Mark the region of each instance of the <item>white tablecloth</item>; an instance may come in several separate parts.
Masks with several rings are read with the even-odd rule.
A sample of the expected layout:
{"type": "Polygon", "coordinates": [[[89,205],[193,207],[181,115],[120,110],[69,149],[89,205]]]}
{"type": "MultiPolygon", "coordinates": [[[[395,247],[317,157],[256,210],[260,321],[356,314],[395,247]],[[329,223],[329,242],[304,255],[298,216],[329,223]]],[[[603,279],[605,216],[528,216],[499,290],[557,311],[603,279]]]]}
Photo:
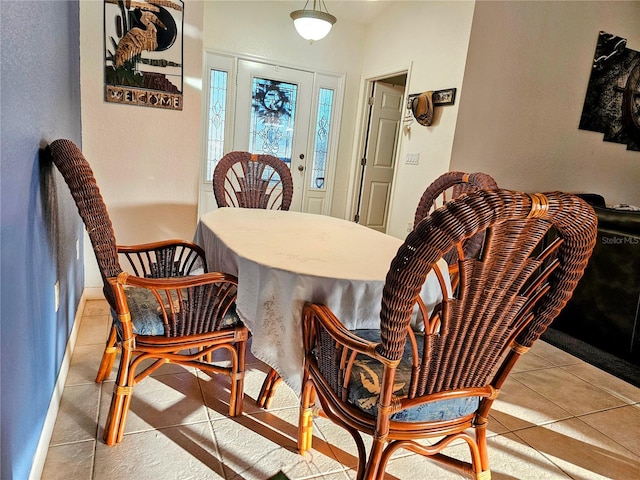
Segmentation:
{"type": "MultiPolygon", "coordinates": [[[[234,208],[220,208],[201,216],[194,239],[206,251],[209,271],[221,271],[238,276],[237,312],[252,334],[252,353],[277,371],[283,379],[296,393],[300,392],[303,369],[303,356],[301,314],[304,303],[308,301],[326,304],[348,329],[378,328],[383,285],[390,263],[402,243],[400,239],[378,232],[354,223],[332,217],[287,211],[234,208]]],[[[434,274],[429,274],[423,299],[428,307],[441,300],[440,287],[426,288],[438,284],[434,274]]],[[[443,272],[447,271],[446,263],[441,259],[443,272]]]]}

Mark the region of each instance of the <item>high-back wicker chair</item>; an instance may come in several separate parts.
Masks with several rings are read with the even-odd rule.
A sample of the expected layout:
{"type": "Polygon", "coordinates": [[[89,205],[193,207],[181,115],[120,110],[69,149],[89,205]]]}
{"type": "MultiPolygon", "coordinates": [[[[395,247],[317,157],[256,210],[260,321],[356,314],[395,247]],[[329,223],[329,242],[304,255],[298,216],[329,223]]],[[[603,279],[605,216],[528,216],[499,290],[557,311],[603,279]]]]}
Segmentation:
{"type": "MultiPolygon", "coordinates": [[[[490,175],[481,172],[471,173],[454,171],[444,173],[430,184],[424,192],[418,204],[414,218],[414,227],[432,212],[446,203],[467,193],[478,190],[491,190],[499,188],[496,182],[490,175]]],[[[477,235],[467,239],[454,250],[449,253],[445,257],[449,265],[455,266],[455,262],[460,258],[473,257],[478,254],[483,240],[483,232],[477,235]]]]}
{"type": "Polygon", "coordinates": [[[292,200],[294,191],[292,175],[289,168],[285,162],[274,156],[261,154],[252,154],[248,152],[234,151],[222,157],[218,162],[214,171],[213,180],[213,190],[218,207],[235,207],[288,210],[292,200]]]}
{"type": "Polygon", "coordinates": [[[242,414],[244,363],[248,332],[235,313],[237,283],[235,277],[220,273],[207,273],[203,250],[191,242],[172,240],[133,246],[117,246],[113,227],[90,165],[76,145],[67,139],[53,141],[49,147],[52,160],[69,186],[90,238],[104,283],[104,294],[112,309],[114,321],[96,381],[101,382],[109,376],[119,346],[122,353],[110,409],[105,427],[104,439],[109,446],[122,440],[126,417],[135,385],[166,362],[197,367],[208,372],[226,374],[231,380],[230,416],[242,414]],[[212,351],[223,348],[230,353],[231,367],[223,368],[209,363],[212,351]],[[146,358],[153,361],[140,372],[136,370],[146,358]],[[129,272],[123,271],[119,260],[123,260],[129,272]]]}
{"type": "Polygon", "coordinates": [[[323,414],[348,430],[359,448],[358,479],[382,479],[390,456],[401,447],[459,469],[477,480],[490,478],[486,434],[490,409],[512,367],[542,334],[569,299],[584,270],[596,240],[596,217],[590,206],[576,196],[557,192],[531,195],[498,189],[476,191],[450,202],[427,217],[407,237],[390,266],[382,296],[380,330],[347,331],[326,306],[308,303],[303,308],[305,379],[301,400],[298,447],[302,453],[311,448],[314,397],[323,414]],[[481,256],[460,262],[460,287],[431,312],[426,311],[419,295],[426,276],[442,255],[455,248],[455,244],[482,231],[487,231],[481,256]],[[456,440],[463,440],[470,448],[471,462],[448,458],[441,450],[456,440]],[[425,318],[425,332],[415,332],[410,326],[416,314],[425,318]],[[373,441],[368,457],[360,432],[372,435],[373,441]],[[543,239],[552,228],[556,238],[552,243],[543,239]],[[429,446],[419,440],[442,437],[429,446]],[[469,434],[466,429],[474,429],[475,437],[469,434]]]}

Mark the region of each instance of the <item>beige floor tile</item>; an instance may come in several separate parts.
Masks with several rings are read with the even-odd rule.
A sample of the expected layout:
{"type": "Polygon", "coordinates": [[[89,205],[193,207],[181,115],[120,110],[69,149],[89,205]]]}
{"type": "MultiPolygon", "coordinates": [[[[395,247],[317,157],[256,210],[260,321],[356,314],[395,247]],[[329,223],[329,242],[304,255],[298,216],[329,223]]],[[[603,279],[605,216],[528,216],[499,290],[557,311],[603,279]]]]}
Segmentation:
{"type": "Polygon", "coordinates": [[[521,372],[525,371],[542,369],[543,368],[549,368],[555,366],[555,365],[536,353],[532,350],[531,350],[520,358],[513,368],[511,373],[521,372]]]}
{"type": "Polygon", "coordinates": [[[574,479],[618,479],[623,480],[639,478],[640,470],[640,459],[619,444],[577,418],[542,426],[523,430],[514,433],[520,438],[543,454],[574,479]]]}
{"type": "Polygon", "coordinates": [[[559,366],[576,364],[577,363],[582,363],[582,361],[568,353],[558,348],[543,341],[539,340],[531,347],[530,353],[535,353],[554,365],[559,366]]]}
{"type": "MultiPolygon", "coordinates": [[[[330,450],[333,457],[339,460],[342,465],[355,471],[357,469],[358,455],[356,444],[352,437],[345,429],[335,424],[326,418],[320,417],[314,418],[314,433],[312,441],[312,448],[315,450],[325,451],[330,450]]],[[[371,436],[367,435],[362,435],[367,453],[371,446],[371,436]]]]}
{"type": "Polygon", "coordinates": [[[568,418],[571,414],[540,394],[517,381],[514,373],[505,383],[497,399],[494,403],[491,412],[492,417],[502,424],[510,431],[551,422],[568,418]]]}
{"type": "MultiPolygon", "coordinates": [[[[314,419],[314,432],[313,448],[328,448],[332,450],[333,454],[341,463],[354,471],[357,467],[357,450],[355,442],[347,431],[325,418],[319,417],[314,419]]],[[[392,460],[387,470],[390,478],[396,477],[409,479],[413,478],[410,474],[416,471],[425,472],[425,478],[462,478],[459,473],[448,469],[431,459],[426,459],[405,450],[401,449],[394,453],[392,460]]],[[[488,437],[494,436],[508,430],[493,417],[490,422],[488,437]]],[[[367,453],[371,446],[371,437],[367,435],[362,435],[367,453]]],[[[426,445],[432,444],[439,439],[431,439],[422,441],[426,445]]],[[[465,443],[461,440],[454,443],[465,443]]]]}
{"type": "Polygon", "coordinates": [[[213,439],[209,422],[199,423],[127,435],[122,442],[110,448],[101,442],[97,442],[94,480],[133,479],[140,480],[161,480],[165,479],[196,480],[205,479],[209,480],[224,479],[223,468],[213,439]]]}
{"type": "Polygon", "coordinates": [[[97,422],[97,407],[99,403],[100,389],[100,385],[92,384],[73,386],[68,386],[64,390],[54,428],[50,442],[51,446],[69,443],[95,439],[98,427],[97,422]]]}
{"type": "Polygon", "coordinates": [[[412,454],[407,456],[392,458],[387,466],[386,471],[385,480],[401,479],[405,480],[420,478],[444,480],[461,480],[469,478],[450,467],[447,467],[431,459],[416,454],[412,454]],[[416,473],[419,472],[419,477],[416,473]]]}
{"type": "Polygon", "coordinates": [[[505,434],[511,430],[503,424],[495,417],[491,411],[489,417],[489,421],[487,429],[487,437],[492,437],[490,436],[505,434]]]}
{"type": "Polygon", "coordinates": [[[49,447],[48,453],[40,480],[58,480],[62,479],[71,480],[92,480],[92,476],[94,464],[95,439],[94,440],[49,447]]]}
{"type": "Polygon", "coordinates": [[[548,369],[532,371],[513,374],[512,377],[574,415],[579,415],[616,407],[625,404],[622,400],[581,379],[561,368],[548,369]]]}
{"type": "MultiPolygon", "coordinates": [[[[499,436],[488,439],[488,451],[492,480],[565,480],[571,478],[543,455],[525,443],[512,433],[499,436]]],[[[460,449],[462,445],[455,448],[460,449]]]]}
{"type": "MultiPolygon", "coordinates": [[[[570,478],[543,456],[511,434],[504,436],[494,436],[488,440],[488,447],[492,480],[500,480],[551,479],[558,480],[570,478]]],[[[391,460],[387,472],[401,479],[412,480],[416,478],[460,479],[469,477],[456,470],[442,465],[431,459],[414,455],[391,460]],[[416,476],[415,472],[420,472],[420,477],[416,476]]],[[[444,453],[460,460],[470,462],[470,452],[466,443],[456,443],[455,445],[447,448],[444,453]]]]}
{"type": "Polygon", "coordinates": [[[628,449],[636,455],[640,457],[640,409],[633,406],[627,406],[579,417],[580,420],[597,430],[628,449]]]}
{"type": "MultiPolygon", "coordinates": [[[[271,368],[262,362],[258,361],[255,363],[251,364],[247,370],[247,375],[253,375],[248,379],[245,389],[246,393],[254,400],[258,398],[264,379],[271,368]]],[[[271,402],[270,410],[295,407],[299,406],[299,395],[291,389],[284,381],[280,381],[276,388],[275,393],[271,402]]]]}
{"type": "Polygon", "coordinates": [[[102,357],[104,349],[104,345],[95,344],[93,345],[75,345],[74,352],[70,364],[69,371],[66,380],[66,385],[74,385],[95,383],[95,380],[102,357]]]}
{"type": "MultiPolygon", "coordinates": [[[[202,422],[209,420],[197,376],[192,373],[184,372],[177,374],[160,375],[153,377],[147,377],[135,386],[130,408],[125,427],[125,443],[129,433],[145,431],[173,426],[202,422]]],[[[104,382],[100,413],[100,436],[105,424],[112,397],[114,382],[104,382]]]]}
{"type": "MultiPolygon", "coordinates": [[[[244,415],[228,419],[229,378],[167,364],[136,386],[123,442],[108,448],[100,438],[111,399],[119,357],[109,380],[101,386],[94,383],[111,320],[108,305],[105,300],[90,300],[85,305],[84,314],[43,473],[42,479],[99,480],[129,478],[156,480],[168,478],[192,479],[265,480],[282,469],[292,480],[354,480],[357,461],[355,443],[347,432],[323,417],[314,421],[313,449],[302,457],[297,452],[298,395],[283,383],[278,386],[270,411],[259,409],[255,403],[268,368],[248,351],[246,363],[244,415]]],[[[623,480],[640,477],[640,448],[637,441],[640,421],[640,390],[539,340],[516,366],[494,406],[489,426],[489,453],[494,480],[537,479],[590,479],[611,478],[623,480]]],[[[430,460],[405,451],[398,451],[388,465],[386,480],[414,480],[418,478],[449,479],[467,478],[430,460]]],[[[469,459],[467,445],[455,444],[446,450],[459,458],[469,459]]],[[[366,447],[370,447],[370,438],[365,436],[366,447]]]]}
{"type": "Polygon", "coordinates": [[[100,317],[94,317],[92,318],[83,318],[79,328],[78,335],[76,342],[76,345],[84,345],[99,344],[105,346],[111,326],[111,319],[104,319],[100,317]]]}
{"type": "Polygon", "coordinates": [[[281,409],[273,413],[267,412],[248,415],[232,419],[224,418],[212,421],[214,435],[225,467],[226,479],[231,480],[264,480],[281,470],[293,480],[322,475],[336,475],[345,479],[345,475],[337,475],[344,471],[345,467],[331,457],[331,451],[312,450],[304,455],[298,455],[296,443],[297,421],[298,416],[297,409],[281,409]]]}
{"type": "Polygon", "coordinates": [[[82,314],[82,318],[101,316],[109,315],[111,310],[107,301],[103,299],[99,300],[95,299],[96,300],[87,300],[84,307],[82,314]]]}
{"type": "MultiPolygon", "coordinates": [[[[228,377],[221,375],[209,375],[202,372],[198,372],[206,405],[211,409],[210,414],[212,419],[228,416],[229,395],[230,381],[228,377]]],[[[254,363],[247,366],[245,378],[243,411],[248,414],[264,411],[256,404],[268,367],[262,363],[254,363]]],[[[284,408],[297,408],[299,404],[298,396],[282,381],[277,387],[269,411],[273,411],[284,408]]]]}
{"type": "Polygon", "coordinates": [[[621,399],[626,403],[633,403],[640,402],[640,388],[630,384],[592,365],[583,362],[578,364],[562,367],[567,371],[580,378],[594,385],[612,395],[621,399]]]}

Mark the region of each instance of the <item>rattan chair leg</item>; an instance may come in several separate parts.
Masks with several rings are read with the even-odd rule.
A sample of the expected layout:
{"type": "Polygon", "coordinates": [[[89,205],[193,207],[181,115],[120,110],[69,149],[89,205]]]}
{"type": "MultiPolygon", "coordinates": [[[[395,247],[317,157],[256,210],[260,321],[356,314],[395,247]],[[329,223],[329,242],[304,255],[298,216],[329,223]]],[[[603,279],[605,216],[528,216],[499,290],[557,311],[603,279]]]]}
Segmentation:
{"type": "Polygon", "coordinates": [[[313,414],[314,406],[313,402],[314,398],[314,389],[312,384],[308,379],[303,385],[301,395],[299,412],[298,435],[298,452],[302,455],[312,448],[313,424],[313,414]]]}
{"type": "Polygon", "coordinates": [[[370,451],[369,456],[363,476],[363,480],[382,480],[385,473],[383,469],[379,468],[382,456],[386,442],[374,436],[373,442],[370,451]]]}
{"type": "Polygon", "coordinates": [[[131,362],[133,357],[133,353],[131,349],[123,345],[121,356],[120,363],[112,397],[110,408],[105,425],[104,435],[103,437],[105,442],[108,446],[112,446],[121,441],[123,436],[125,422],[135,382],[131,368],[131,362]]]}
{"type": "Polygon", "coordinates": [[[478,480],[490,480],[491,476],[489,464],[488,450],[487,446],[486,437],[486,425],[476,429],[476,443],[478,450],[479,462],[479,466],[480,472],[476,474],[478,480]]]}
{"type": "Polygon", "coordinates": [[[124,403],[123,405],[119,423],[117,426],[117,430],[116,443],[120,443],[123,439],[126,422],[130,408],[131,403],[133,396],[133,387],[128,387],[128,392],[124,396],[124,403]]]}
{"type": "Polygon", "coordinates": [[[108,416],[105,425],[105,429],[103,439],[108,446],[112,446],[121,441],[123,436],[124,428],[124,421],[126,418],[127,411],[130,404],[130,399],[133,387],[124,387],[116,385],[114,391],[108,416]]]}
{"type": "Polygon", "coordinates": [[[112,324],[109,335],[95,381],[96,383],[100,383],[109,378],[116,356],[118,349],[116,345],[117,341],[117,333],[115,325],[112,324]]]}
{"type": "Polygon", "coordinates": [[[298,449],[299,453],[302,455],[312,448],[313,423],[313,409],[310,407],[302,407],[301,405],[299,412],[298,449]]]}
{"type": "Polygon", "coordinates": [[[246,341],[241,341],[236,344],[235,356],[234,362],[236,365],[236,371],[231,373],[231,386],[230,399],[229,416],[234,417],[242,415],[243,410],[244,390],[245,362],[246,341]]]}
{"type": "Polygon", "coordinates": [[[256,402],[259,408],[267,409],[270,408],[271,403],[276,390],[276,388],[281,381],[282,380],[280,376],[274,369],[270,369],[270,370],[265,379],[261,388],[258,398],[256,402]]]}

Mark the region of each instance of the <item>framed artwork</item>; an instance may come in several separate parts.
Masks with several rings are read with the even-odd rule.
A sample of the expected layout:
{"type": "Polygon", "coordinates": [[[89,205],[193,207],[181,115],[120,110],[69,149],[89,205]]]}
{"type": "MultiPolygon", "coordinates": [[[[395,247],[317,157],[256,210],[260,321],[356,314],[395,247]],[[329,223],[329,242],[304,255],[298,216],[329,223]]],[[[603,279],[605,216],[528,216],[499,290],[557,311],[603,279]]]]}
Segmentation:
{"type": "Polygon", "coordinates": [[[183,19],[184,1],[178,0],[104,0],[104,31],[105,101],[115,103],[176,110],[183,110],[183,19]]]}
{"type": "Polygon", "coordinates": [[[434,106],[442,106],[453,105],[455,102],[456,88],[451,88],[449,89],[441,90],[437,90],[433,92],[433,96],[432,97],[434,106]]]}
{"type": "Polygon", "coordinates": [[[603,141],[625,144],[628,150],[640,151],[640,52],[627,48],[627,39],[600,31],[591,69],[590,76],[579,126],[580,129],[604,133],[603,141]]]}
{"type": "MultiPolygon", "coordinates": [[[[436,90],[432,92],[432,100],[433,106],[443,106],[454,105],[455,101],[456,93],[456,88],[448,88],[450,89],[436,90]]],[[[411,110],[412,106],[413,100],[421,94],[409,94],[407,100],[407,108],[411,110]]]]}

